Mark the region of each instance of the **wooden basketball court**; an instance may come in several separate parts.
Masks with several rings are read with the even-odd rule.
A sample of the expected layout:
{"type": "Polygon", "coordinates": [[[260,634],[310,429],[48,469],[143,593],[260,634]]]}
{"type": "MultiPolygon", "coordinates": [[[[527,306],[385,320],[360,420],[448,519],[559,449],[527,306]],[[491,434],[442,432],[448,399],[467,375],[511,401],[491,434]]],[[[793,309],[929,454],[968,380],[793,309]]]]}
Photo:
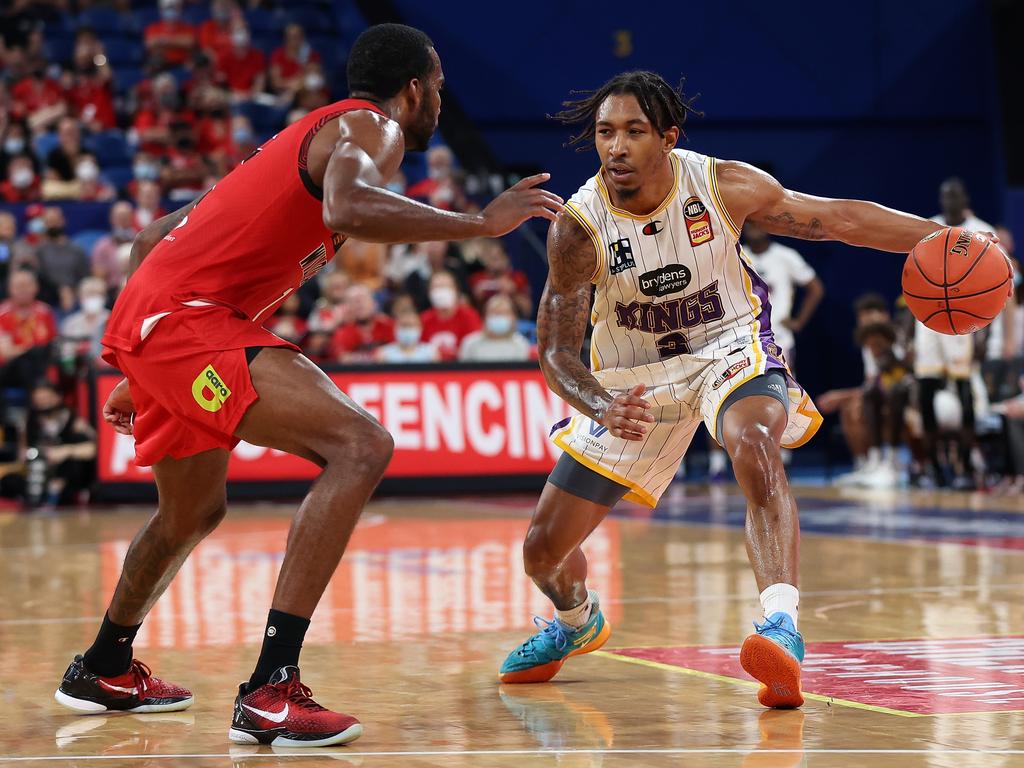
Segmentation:
{"type": "Polygon", "coordinates": [[[149,510],[0,517],[0,665],[2,720],[0,766],[262,766],[266,765],[435,766],[740,766],[747,768],[862,766],[954,768],[1024,766],[1024,501],[961,495],[861,493],[806,488],[798,491],[803,527],[801,628],[809,647],[803,682],[809,700],[801,711],[769,712],[757,705],[754,684],[739,669],[735,651],[759,612],[742,538],[743,501],[734,488],[672,487],[656,513],[626,505],[600,528],[589,544],[591,583],[599,592],[614,633],[605,651],[570,661],[551,685],[499,686],[499,663],[532,629],[531,616],[551,611],[521,571],[520,545],[533,500],[530,496],[379,501],[370,506],[306,636],[302,675],[322,704],[360,717],[366,734],[349,747],[301,751],[232,745],[226,738],[236,686],[252,671],[293,505],[234,505],[225,524],[197,549],[139,634],[136,652],[159,675],[193,688],[197,703],[185,713],[78,717],[55,704],[52,694],[73,654],[89,646],[113,588],[126,547],[149,510]]]}

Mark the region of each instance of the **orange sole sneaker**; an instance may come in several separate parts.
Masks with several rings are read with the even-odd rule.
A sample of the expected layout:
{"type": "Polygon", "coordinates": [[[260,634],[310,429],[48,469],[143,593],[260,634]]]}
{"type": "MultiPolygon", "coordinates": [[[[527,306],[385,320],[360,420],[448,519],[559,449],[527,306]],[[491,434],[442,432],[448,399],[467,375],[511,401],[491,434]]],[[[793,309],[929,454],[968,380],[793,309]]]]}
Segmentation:
{"type": "Polygon", "coordinates": [[[758,694],[758,700],[765,707],[780,709],[793,709],[803,705],[804,698],[801,692],[801,668],[799,662],[773,641],[759,635],[750,635],[743,643],[740,654],[740,663],[744,670],[762,684],[758,694]]]}
{"type": "Polygon", "coordinates": [[[568,658],[592,652],[600,649],[609,639],[611,632],[610,624],[606,621],[600,632],[589,642],[580,648],[572,651],[565,658],[525,670],[503,673],[499,675],[500,682],[508,684],[520,684],[541,683],[549,681],[558,673],[568,658]]]}

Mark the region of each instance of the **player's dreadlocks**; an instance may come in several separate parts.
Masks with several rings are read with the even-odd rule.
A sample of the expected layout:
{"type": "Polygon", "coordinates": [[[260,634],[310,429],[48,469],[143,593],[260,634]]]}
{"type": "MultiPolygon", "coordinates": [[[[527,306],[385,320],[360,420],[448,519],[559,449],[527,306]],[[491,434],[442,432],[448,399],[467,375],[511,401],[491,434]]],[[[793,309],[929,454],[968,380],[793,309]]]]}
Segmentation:
{"type": "Polygon", "coordinates": [[[581,151],[592,147],[596,130],[596,113],[607,97],[619,94],[633,94],[652,125],[661,135],[674,125],[682,131],[689,112],[703,117],[703,112],[696,111],[692,106],[697,97],[687,98],[683,92],[684,78],[675,89],[657,73],[641,70],[636,70],[617,75],[595,91],[571,91],[572,95],[584,94],[585,98],[563,102],[565,109],[550,117],[564,123],[585,126],[580,133],[572,137],[569,143],[581,151]]]}

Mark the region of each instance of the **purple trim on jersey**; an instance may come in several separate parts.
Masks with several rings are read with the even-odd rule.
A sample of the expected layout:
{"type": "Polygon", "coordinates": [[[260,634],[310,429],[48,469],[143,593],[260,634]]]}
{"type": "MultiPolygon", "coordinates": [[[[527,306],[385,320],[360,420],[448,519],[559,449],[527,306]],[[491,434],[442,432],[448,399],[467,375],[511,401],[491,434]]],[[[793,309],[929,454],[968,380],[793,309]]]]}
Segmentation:
{"type": "Polygon", "coordinates": [[[549,437],[554,435],[558,431],[565,428],[571,422],[571,417],[567,417],[555,423],[550,430],[549,437]]]}
{"type": "Polygon", "coordinates": [[[756,318],[760,325],[760,334],[762,343],[774,342],[774,336],[771,325],[771,306],[768,286],[758,274],[747,263],[743,258],[739,257],[743,268],[751,281],[753,292],[761,302],[761,311],[756,318]],[[765,339],[766,335],[770,338],[765,339]]]}

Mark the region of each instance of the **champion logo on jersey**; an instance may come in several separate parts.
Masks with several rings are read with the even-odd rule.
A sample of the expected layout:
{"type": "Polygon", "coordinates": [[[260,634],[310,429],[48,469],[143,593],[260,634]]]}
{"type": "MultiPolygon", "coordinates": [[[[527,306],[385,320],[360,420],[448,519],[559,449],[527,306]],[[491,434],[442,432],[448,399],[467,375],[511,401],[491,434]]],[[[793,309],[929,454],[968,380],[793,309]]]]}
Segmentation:
{"type": "Polygon", "coordinates": [[[710,215],[704,203],[698,197],[694,196],[687,199],[683,204],[684,216],[686,221],[687,231],[691,246],[695,247],[709,242],[714,239],[714,233],[711,224],[710,215]]]}
{"type": "Polygon", "coordinates": [[[624,238],[610,244],[610,257],[609,270],[610,274],[615,275],[620,273],[628,269],[634,269],[636,266],[631,247],[631,244],[628,238],[624,238]]]}
{"type": "Polygon", "coordinates": [[[654,220],[645,225],[642,229],[642,234],[649,236],[655,235],[664,230],[661,220],[654,220]]]}

